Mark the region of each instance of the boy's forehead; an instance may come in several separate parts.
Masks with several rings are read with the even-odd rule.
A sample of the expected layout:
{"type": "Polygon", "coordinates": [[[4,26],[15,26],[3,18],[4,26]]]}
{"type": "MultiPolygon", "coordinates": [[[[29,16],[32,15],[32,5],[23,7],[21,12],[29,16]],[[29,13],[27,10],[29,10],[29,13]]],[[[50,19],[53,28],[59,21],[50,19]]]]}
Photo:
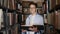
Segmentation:
{"type": "Polygon", "coordinates": [[[31,7],[36,7],[36,6],[32,4],[32,5],[29,6],[31,7]]]}

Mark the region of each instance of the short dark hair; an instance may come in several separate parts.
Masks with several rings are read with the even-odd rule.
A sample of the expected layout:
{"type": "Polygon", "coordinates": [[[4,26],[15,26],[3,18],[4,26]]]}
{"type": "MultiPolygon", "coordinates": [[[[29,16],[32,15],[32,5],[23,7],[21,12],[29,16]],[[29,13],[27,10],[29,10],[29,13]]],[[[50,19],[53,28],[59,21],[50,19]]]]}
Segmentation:
{"type": "Polygon", "coordinates": [[[36,8],[37,6],[37,4],[33,2],[32,1],[29,5],[30,8],[30,5],[35,5],[36,8]]]}

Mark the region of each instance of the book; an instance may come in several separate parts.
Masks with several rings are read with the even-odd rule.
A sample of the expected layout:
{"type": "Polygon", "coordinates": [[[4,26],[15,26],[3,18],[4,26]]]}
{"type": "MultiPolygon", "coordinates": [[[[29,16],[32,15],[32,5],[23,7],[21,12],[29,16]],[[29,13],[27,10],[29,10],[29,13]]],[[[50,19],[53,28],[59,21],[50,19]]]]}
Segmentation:
{"type": "Polygon", "coordinates": [[[53,29],[60,29],[60,20],[59,22],[60,18],[60,10],[57,10],[57,11],[50,13],[48,17],[48,22],[49,20],[48,24],[52,25],[56,28],[53,29]]]}
{"type": "Polygon", "coordinates": [[[15,10],[16,10],[16,0],[12,0],[12,9],[15,10]]]}
{"type": "Polygon", "coordinates": [[[2,6],[6,7],[6,4],[7,0],[4,0],[4,5],[2,6]]]}
{"type": "Polygon", "coordinates": [[[18,23],[18,14],[16,14],[16,23],[18,23]]]}
{"type": "Polygon", "coordinates": [[[14,18],[13,13],[7,13],[7,14],[9,18],[9,25],[13,25],[14,23],[14,18]]]}
{"type": "Polygon", "coordinates": [[[60,29],[60,20],[59,22],[60,18],[60,10],[56,11],[55,12],[55,27],[56,29],[60,29]]]}
{"type": "Polygon", "coordinates": [[[22,25],[25,24],[26,18],[30,15],[22,15],[22,24],[21,22],[22,25]]]}
{"type": "Polygon", "coordinates": [[[16,2],[15,4],[16,0],[8,0],[8,8],[11,9],[15,10],[16,8],[16,2]]]}
{"type": "Polygon", "coordinates": [[[3,1],[5,0],[1,0],[0,3],[1,1],[1,6],[3,6],[3,1]]]}
{"type": "Polygon", "coordinates": [[[56,4],[56,0],[52,0],[48,1],[50,2],[50,9],[53,9],[56,4]]]}
{"type": "Polygon", "coordinates": [[[3,12],[1,8],[0,11],[0,31],[2,26],[3,20],[3,12]]]}
{"type": "Polygon", "coordinates": [[[16,28],[11,29],[11,34],[18,34],[18,27],[14,27],[16,28]]]}
{"type": "Polygon", "coordinates": [[[12,9],[13,9],[13,6],[14,0],[12,1],[13,0],[9,0],[9,8],[12,9]],[[12,2],[13,2],[13,3],[12,4],[12,2]]]}

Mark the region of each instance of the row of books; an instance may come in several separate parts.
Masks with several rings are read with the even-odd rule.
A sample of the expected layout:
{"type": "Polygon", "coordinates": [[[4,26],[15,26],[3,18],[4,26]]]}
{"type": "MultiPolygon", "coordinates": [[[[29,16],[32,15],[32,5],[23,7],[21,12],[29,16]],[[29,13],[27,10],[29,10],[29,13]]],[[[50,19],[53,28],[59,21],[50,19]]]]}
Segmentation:
{"type": "MultiPolygon", "coordinates": [[[[14,26],[10,29],[10,26],[14,25],[14,24],[21,23],[21,21],[22,19],[21,18],[23,16],[19,15],[19,14],[11,13],[9,12],[9,13],[7,13],[7,15],[5,15],[7,17],[7,24],[4,22],[4,18],[6,22],[6,18],[2,16],[4,16],[3,13],[4,11],[2,11],[3,9],[0,9],[0,30],[2,30],[2,27],[5,27],[5,25],[7,25],[8,23],[9,29],[7,29],[7,34],[18,34],[18,26],[15,26],[15,27],[14,26]],[[14,27],[14,28],[13,27],[14,27]]],[[[20,5],[20,3],[17,3],[17,1],[19,1],[20,2],[21,0],[0,0],[0,7],[7,8],[13,10],[19,9],[19,11],[18,12],[22,12],[22,6],[20,5]]],[[[3,34],[6,34],[6,31],[5,30],[1,32],[3,34]]],[[[5,14],[6,14],[6,13],[5,14]]]]}
{"type": "MultiPolygon", "coordinates": [[[[11,13],[7,13],[6,17],[7,15],[7,24],[10,26],[21,22],[22,19],[19,18],[22,17],[22,16],[17,14],[11,13]],[[18,22],[19,19],[20,22],[18,22]],[[19,17],[19,16],[20,16],[21,17],[19,17]]],[[[3,26],[4,28],[4,24],[6,25],[6,23],[4,23],[4,22],[4,18],[6,21],[6,19],[3,14],[3,10],[1,8],[0,11],[0,31],[3,26]]]]}
{"type": "Polygon", "coordinates": [[[10,34],[18,34],[18,27],[17,27],[10,29],[6,31],[4,30],[5,31],[0,31],[0,34],[7,34],[5,33],[10,34]]]}
{"type": "Polygon", "coordinates": [[[57,5],[60,5],[60,0],[49,0],[50,4],[50,9],[54,8],[56,4],[57,5]]]}
{"type": "MultiPolygon", "coordinates": [[[[17,1],[21,2],[20,1],[22,0],[0,0],[0,6],[11,9],[16,10],[17,8],[17,4],[18,2],[17,1]]],[[[19,7],[18,6],[18,8],[19,8],[19,7]]]]}
{"type": "Polygon", "coordinates": [[[60,20],[59,22],[60,18],[60,10],[56,10],[58,11],[55,11],[49,14],[48,19],[49,17],[48,22],[49,20],[49,24],[53,25],[55,28],[56,29],[60,29],[60,20]]]}
{"type": "Polygon", "coordinates": [[[0,0],[1,7],[2,6],[3,6],[7,8],[14,9],[16,8],[16,4],[14,0],[0,0]]]}
{"type": "MultiPolygon", "coordinates": [[[[3,12],[2,9],[0,9],[0,30],[2,30],[2,32],[0,31],[2,34],[6,34],[6,31],[4,29],[2,30],[2,28],[6,27],[6,26],[4,26],[4,24],[7,25],[8,24],[8,26],[11,26],[18,23],[21,23],[21,22],[18,22],[18,14],[14,14],[14,13],[7,13],[7,19],[9,19],[7,20],[7,24],[4,23],[4,20],[3,20],[4,18],[3,17],[4,15],[3,15],[3,12]]],[[[18,26],[13,26],[12,28],[9,27],[7,30],[7,34],[18,34],[18,29],[19,27],[18,26]]],[[[22,19],[19,19],[19,20],[22,20],[22,19]]],[[[19,15],[21,17],[21,15],[19,15]]],[[[6,19],[5,19],[6,20],[6,19]]]]}
{"type": "Polygon", "coordinates": [[[10,25],[14,25],[12,24],[17,23],[18,18],[18,14],[13,15],[15,14],[13,13],[7,13],[8,18],[9,22],[10,25]],[[16,15],[16,16],[15,17],[15,15],[16,15]]]}

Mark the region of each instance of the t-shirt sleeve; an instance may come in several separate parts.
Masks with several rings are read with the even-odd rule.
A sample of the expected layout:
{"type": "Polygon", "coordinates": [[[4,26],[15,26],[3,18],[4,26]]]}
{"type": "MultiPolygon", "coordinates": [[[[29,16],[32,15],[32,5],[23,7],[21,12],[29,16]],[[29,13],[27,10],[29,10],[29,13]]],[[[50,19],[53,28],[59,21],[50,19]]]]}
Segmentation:
{"type": "Polygon", "coordinates": [[[44,25],[43,17],[40,17],[39,21],[40,25],[44,25]]]}
{"type": "Polygon", "coordinates": [[[26,20],[25,24],[26,22],[26,25],[29,25],[29,17],[27,17],[26,20]]]}

